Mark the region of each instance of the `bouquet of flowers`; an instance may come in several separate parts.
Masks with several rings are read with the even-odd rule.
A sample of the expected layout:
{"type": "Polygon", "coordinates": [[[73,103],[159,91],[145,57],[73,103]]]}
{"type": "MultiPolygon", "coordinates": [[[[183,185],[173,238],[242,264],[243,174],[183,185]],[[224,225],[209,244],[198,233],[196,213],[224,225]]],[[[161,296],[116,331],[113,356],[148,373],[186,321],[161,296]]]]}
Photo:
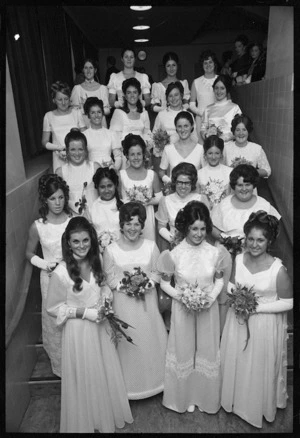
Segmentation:
{"type": "Polygon", "coordinates": [[[226,303],[231,307],[232,307],[238,320],[239,324],[246,324],[247,331],[247,335],[246,344],[243,350],[244,351],[248,345],[248,341],[250,337],[250,332],[248,322],[249,318],[251,314],[255,313],[258,303],[257,296],[253,290],[253,286],[249,288],[247,286],[243,286],[237,283],[235,289],[232,288],[232,293],[227,293],[228,298],[226,303]]]}
{"type": "Polygon", "coordinates": [[[127,190],[126,189],[126,194],[128,197],[130,201],[138,201],[144,204],[148,202],[152,199],[152,193],[150,189],[146,186],[138,186],[134,185],[133,187],[127,190]]]}
{"type": "Polygon", "coordinates": [[[174,230],[174,234],[171,235],[171,239],[170,244],[172,250],[175,246],[176,246],[182,241],[184,237],[183,234],[176,229],[174,230]]]}
{"type": "Polygon", "coordinates": [[[128,327],[135,328],[118,318],[114,313],[112,306],[111,300],[105,298],[104,304],[97,306],[98,310],[98,319],[95,321],[98,323],[106,319],[107,319],[110,325],[111,331],[111,340],[116,347],[121,338],[124,337],[130,343],[134,344],[132,338],[125,333],[123,329],[127,329],[128,327]]]}
{"type": "Polygon", "coordinates": [[[182,294],[180,298],[181,302],[185,307],[185,310],[189,312],[196,311],[194,312],[199,312],[205,308],[210,301],[209,295],[207,291],[205,291],[199,286],[197,282],[193,283],[188,283],[184,286],[178,287],[182,294]]]}
{"type": "Polygon", "coordinates": [[[101,161],[100,166],[102,168],[108,167],[109,168],[114,164],[112,159],[111,159],[107,161],[103,160],[101,161]]]}
{"type": "Polygon", "coordinates": [[[243,238],[238,236],[227,236],[225,237],[221,236],[220,243],[223,244],[230,254],[234,257],[238,254],[242,252],[243,248],[243,238]]]}
{"type": "Polygon", "coordinates": [[[213,123],[209,123],[208,127],[206,131],[206,137],[208,137],[212,135],[216,135],[220,138],[223,133],[221,126],[217,126],[213,123]]]}
{"type": "Polygon", "coordinates": [[[87,186],[87,182],[84,182],[83,184],[83,188],[82,192],[81,199],[75,203],[75,207],[78,207],[79,205],[78,211],[80,215],[85,209],[86,211],[87,205],[87,201],[86,197],[84,193],[85,189],[87,186]]]}
{"type": "Polygon", "coordinates": [[[124,271],[124,277],[121,281],[120,291],[121,291],[128,295],[128,296],[143,300],[145,300],[145,292],[152,287],[152,283],[146,273],[142,271],[141,267],[134,267],[132,271],[124,271]]]}
{"type": "Polygon", "coordinates": [[[160,128],[159,127],[152,135],[152,139],[154,144],[153,151],[153,155],[157,157],[161,157],[165,146],[170,143],[170,136],[167,132],[167,131],[160,128]]]}
{"type": "Polygon", "coordinates": [[[214,205],[220,202],[226,195],[225,189],[223,181],[209,178],[209,180],[206,184],[203,189],[203,193],[207,196],[212,205],[214,205]]]}
{"type": "Polygon", "coordinates": [[[235,168],[237,166],[241,164],[248,164],[253,165],[253,163],[252,162],[247,160],[243,157],[239,156],[241,157],[235,157],[231,162],[230,167],[235,168]]]}
{"type": "Polygon", "coordinates": [[[114,232],[107,230],[108,231],[103,231],[99,234],[98,239],[99,248],[101,253],[103,253],[106,247],[112,242],[117,240],[117,236],[114,232]]]}

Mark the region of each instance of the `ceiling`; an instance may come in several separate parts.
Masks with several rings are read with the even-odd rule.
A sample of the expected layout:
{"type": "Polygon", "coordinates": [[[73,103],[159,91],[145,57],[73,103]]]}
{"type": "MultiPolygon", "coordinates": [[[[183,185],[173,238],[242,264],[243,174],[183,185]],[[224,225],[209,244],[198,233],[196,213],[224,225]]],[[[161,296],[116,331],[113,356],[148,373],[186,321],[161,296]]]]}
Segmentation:
{"type": "Polygon", "coordinates": [[[97,6],[67,5],[63,6],[66,13],[70,16],[90,42],[97,48],[116,48],[135,45],[134,38],[149,38],[149,42],[142,45],[157,46],[174,46],[191,44],[199,37],[207,32],[214,32],[228,30],[235,30],[245,34],[249,30],[258,30],[267,32],[268,26],[269,6],[230,6],[219,0],[216,5],[194,6],[179,5],[173,6],[153,6],[150,10],[143,12],[132,11],[128,6],[97,6]],[[139,31],[133,30],[132,26],[143,24],[150,25],[150,30],[139,31]]]}

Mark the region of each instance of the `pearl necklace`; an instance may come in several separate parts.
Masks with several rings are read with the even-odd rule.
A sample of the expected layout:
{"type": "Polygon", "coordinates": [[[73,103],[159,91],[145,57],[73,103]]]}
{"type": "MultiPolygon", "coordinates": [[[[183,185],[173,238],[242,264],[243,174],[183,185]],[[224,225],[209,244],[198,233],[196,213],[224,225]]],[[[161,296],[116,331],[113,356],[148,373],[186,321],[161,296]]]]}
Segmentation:
{"type": "Polygon", "coordinates": [[[85,83],[87,84],[91,84],[96,81],[93,79],[89,80],[85,79],[85,83]]]}

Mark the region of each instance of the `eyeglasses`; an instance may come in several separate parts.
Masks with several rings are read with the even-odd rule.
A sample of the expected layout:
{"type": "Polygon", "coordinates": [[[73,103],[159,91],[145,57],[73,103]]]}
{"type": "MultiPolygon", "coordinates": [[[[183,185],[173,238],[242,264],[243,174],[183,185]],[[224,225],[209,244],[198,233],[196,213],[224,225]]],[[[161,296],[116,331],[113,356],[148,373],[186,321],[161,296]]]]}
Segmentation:
{"type": "Polygon", "coordinates": [[[185,186],[191,186],[192,183],[190,181],[184,182],[186,181],[178,181],[177,179],[176,184],[177,185],[182,187],[185,186]]]}

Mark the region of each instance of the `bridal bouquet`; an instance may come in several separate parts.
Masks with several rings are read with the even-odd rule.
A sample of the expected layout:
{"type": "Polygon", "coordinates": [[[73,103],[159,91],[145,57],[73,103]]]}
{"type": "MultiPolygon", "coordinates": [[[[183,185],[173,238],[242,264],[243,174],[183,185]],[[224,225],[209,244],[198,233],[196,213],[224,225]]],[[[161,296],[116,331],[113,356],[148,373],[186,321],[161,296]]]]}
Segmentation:
{"type": "Polygon", "coordinates": [[[154,144],[153,151],[153,155],[157,157],[161,157],[165,146],[170,143],[170,136],[167,132],[167,131],[160,128],[159,127],[152,135],[152,139],[154,144]]]}
{"type": "Polygon", "coordinates": [[[221,236],[220,243],[223,244],[230,254],[234,257],[238,254],[242,252],[243,248],[243,238],[238,236],[227,236],[225,237],[221,236]]]}
{"type": "Polygon", "coordinates": [[[243,157],[239,156],[241,157],[235,157],[231,162],[230,167],[234,168],[239,165],[242,164],[248,164],[253,165],[253,163],[251,161],[247,160],[243,157]]]}
{"type": "Polygon", "coordinates": [[[235,289],[231,289],[232,293],[227,293],[228,298],[226,303],[231,307],[232,307],[238,320],[239,324],[246,324],[247,331],[247,335],[246,344],[243,350],[244,351],[248,345],[248,341],[250,338],[250,332],[248,322],[249,318],[256,310],[258,303],[257,296],[253,290],[253,286],[249,288],[247,286],[243,286],[237,283],[235,289]]]}
{"type": "Polygon", "coordinates": [[[86,211],[87,205],[87,201],[84,191],[85,193],[85,189],[87,186],[87,182],[84,182],[83,185],[82,194],[80,200],[75,203],[75,207],[79,207],[78,209],[78,213],[81,214],[85,209],[86,211]]]}
{"type": "Polygon", "coordinates": [[[152,283],[146,273],[139,267],[134,267],[132,271],[124,271],[124,277],[121,281],[121,285],[118,289],[129,296],[145,301],[145,295],[146,291],[152,287],[152,283]]]}
{"type": "Polygon", "coordinates": [[[212,135],[218,135],[216,136],[221,137],[223,133],[222,128],[221,126],[217,126],[213,123],[209,123],[208,127],[206,131],[206,137],[208,137],[212,135]]]}
{"type": "Polygon", "coordinates": [[[98,239],[99,248],[101,253],[103,253],[106,247],[112,242],[117,240],[117,236],[114,232],[107,230],[108,231],[103,231],[99,234],[98,239]]]}
{"type": "Polygon", "coordinates": [[[144,204],[148,202],[152,199],[152,193],[150,189],[146,186],[138,186],[134,185],[133,187],[127,190],[126,189],[126,194],[128,197],[130,201],[138,201],[144,204]]]}
{"type": "Polygon", "coordinates": [[[209,180],[206,184],[203,189],[203,193],[207,196],[212,205],[214,205],[220,202],[226,195],[225,189],[223,181],[209,178],[209,180]]]}
{"type": "Polygon", "coordinates": [[[184,286],[179,287],[179,290],[182,294],[180,298],[181,303],[185,306],[185,310],[189,312],[196,311],[194,312],[199,312],[204,309],[209,302],[210,304],[210,300],[208,292],[203,290],[198,284],[197,282],[193,283],[188,283],[184,286]]]}
{"type": "Polygon", "coordinates": [[[118,318],[114,313],[112,306],[111,300],[105,298],[104,304],[98,306],[98,319],[95,321],[98,323],[106,319],[107,319],[110,325],[111,331],[111,340],[116,347],[121,338],[124,337],[130,343],[134,344],[132,338],[125,333],[123,329],[128,329],[128,327],[135,328],[118,318]]]}

